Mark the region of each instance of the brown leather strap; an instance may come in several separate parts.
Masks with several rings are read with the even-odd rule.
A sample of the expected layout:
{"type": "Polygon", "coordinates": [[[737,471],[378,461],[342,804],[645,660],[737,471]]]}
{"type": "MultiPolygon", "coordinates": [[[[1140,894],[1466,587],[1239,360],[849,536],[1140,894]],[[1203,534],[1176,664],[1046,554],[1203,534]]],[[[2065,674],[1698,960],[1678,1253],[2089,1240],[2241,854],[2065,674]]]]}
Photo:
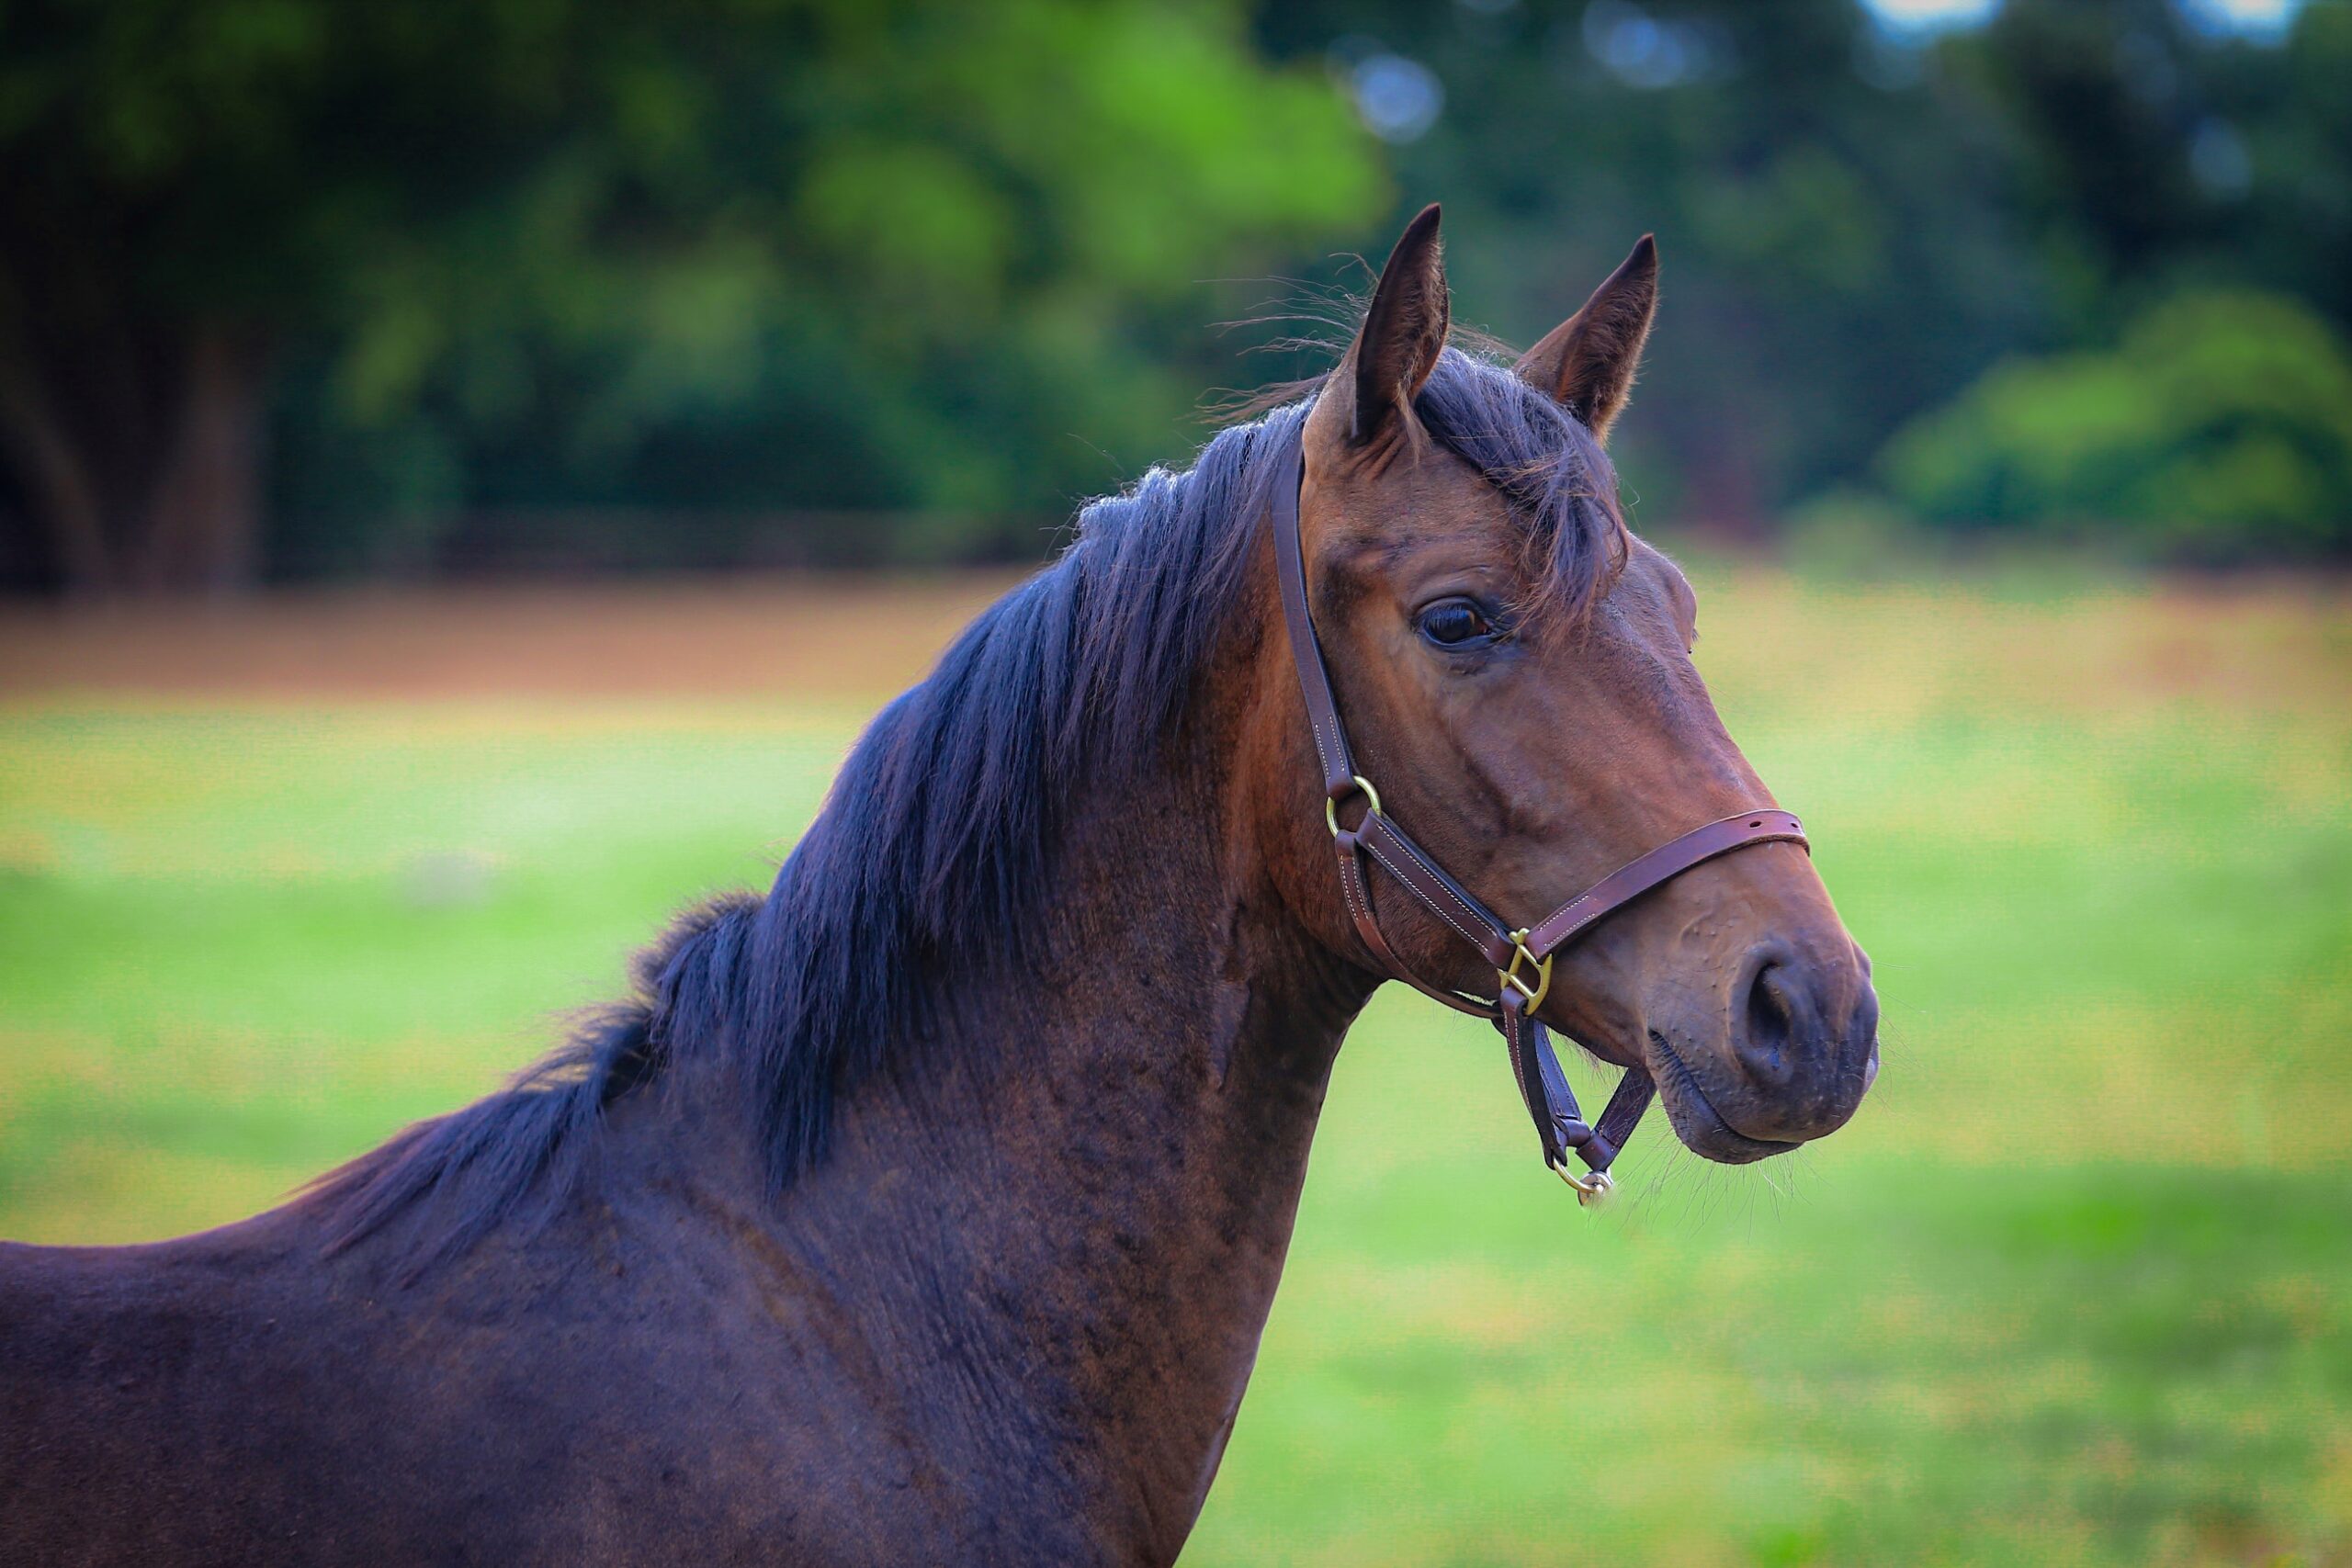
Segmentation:
{"type": "Polygon", "coordinates": [[[1562,1167],[1570,1149],[1584,1150],[1595,1134],[1584,1121],[1542,1023],[1525,1015],[1523,998],[1507,987],[1499,998],[1498,1026],[1503,1037],[1522,1100],[1538,1134],[1547,1166],[1562,1167]]]}
{"type": "Polygon", "coordinates": [[[1637,1067],[1623,1074],[1604,1110],[1601,1119],[1595,1125],[1593,1137],[1577,1150],[1578,1156],[1593,1170],[1607,1170],[1641,1119],[1657,1092],[1655,1080],[1646,1071],[1637,1067]]]}
{"type": "MultiPolygon", "coordinates": [[[[1379,848],[1363,842],[1363,832],[1392,827],[1375,807],[1376,798],[1358,779],[1314,626],[1307,597],[1298,507],[1304,468],[1303,454],[1292,459],[1293,483],[1278,488],[1273,518],[1277,570],[1291,648],[1326,789],[1344,901],[1354,926],[1378,968],[1449,1007],[1491,1019],[1494,1006],[1424,981],[1393,952],[1379,926],[1362,858],[1369,849],[1376,859],[1409,860],[1436,880],[1452,886],[1408,841],[1379,848]],[[1340,826],[1339,808],[1359,794],[1366,814],[1354,831],[1340,826]]],[[[1482,908],[1454,888],[1457,921],[1492,924],[1482,908]]]]}
{"type": "Polygon", "coordinates": [[[1532,930],[1526,945],[1539,958],[1549,955],[1595,923],[1644,893],[1708,860],[1749,845],[1775,841],[1808,843],[1797,817],[1773,807],[1742,814],[1704,825],[1640,856],[1558,908],[1532,930]]]}
{"type": "Polygon", "coordinates": [[[1304,457],[1295,434],[1289,439],[1293,451],[1287,466],[1294,478],[1288,485],[1277,485],[1273,510],[1276,563],[1290,643],[1329,800],[1336,803],[1349,794],[1354,784],[1354,769],[1311,617],[1299,521],[1300,492],[1304,480],[1304,457]]]}
{"type": "Polygon", "coordinates": [[[1357,836],[1374,859],[1463,940],[1476,949],[1488,964],[1499,970],[1508,964],[1515,950],[1510,930],[1487,907],[1434,863],[1433,860],[1385,813],[1374,812],[1360,826],[1357,836]]]}
{"type": "MultiPolygon", "coordinates": [[[[1495,1004],[1440,987],[1422,978],[1395,953],[1379,927],[1364,867],[1364,846],[1357,831],[1343,829],[1334,835],[1343,895],[1358,933],[1383,970],[1390,976],[1403,980],[1433,999],[1459,1011],[1491,1020],[1497,1015],[1495,1004]]],[[[1385,819],[1374,813],[1367,817],[1366,824],[1385,819]]]]}
{"type": "Polygon", "coordinates": [[[1655,1095],[1655,1083],[1639,1065],[1626,1070],[1597,1128],[1586,1124],[1541,1021],[1530,1013],[1522,967],[1532,962],[1548,987],[1548,962],[1556,951],[1640,895],[1708,860],[1752,844],[1777,841],[1808,843],[1796,818],[1775,807],[1753,811],[1701,826],[1631,862],[1542,919],[1523,940],[1484,903],[1455,881],[1383,810],[1375,788],[1356,772],[1313,623],[1298,513],[1305,461],[1294,429],[1287,460],[1294,482],[1276,488],[1272,522],[1285,623],[1326,791],[1326,810],[1336,850],[1342,894],[1351,919],[1376,968],[1450,1007],[1492,1020],[1501,1032],[1521,1097],[1538,1133],[1547,1165],[1563,1169],[1571,1149],[1596,1173],[1604,1173],[1655,1095]],[[1494,1002],[1428,983],[1401,961],[1381,930],[1365,866],[1367,857],[1498,970],[1498,998],[1494,1002]],[[1352,827],[1341,825],[1340,809],[1361,798],[1362,815],[1352,827]]]}

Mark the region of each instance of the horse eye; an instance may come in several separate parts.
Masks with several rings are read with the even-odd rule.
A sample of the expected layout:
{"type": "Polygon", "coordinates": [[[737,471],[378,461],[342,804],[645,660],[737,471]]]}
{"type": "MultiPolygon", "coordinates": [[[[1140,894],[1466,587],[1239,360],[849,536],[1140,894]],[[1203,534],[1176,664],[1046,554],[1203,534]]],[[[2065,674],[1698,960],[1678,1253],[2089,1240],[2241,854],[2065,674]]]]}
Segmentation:
{"type": "Polygon", "coordinates": [[[1431,642],[1443,647],[1460,647],[1489,638],[1493,636],[1493,627],[1476,604],[1466,599],[1455,598],[1439,602],[1423,610],[1417,620],[1420,633],[1431,642]]]}

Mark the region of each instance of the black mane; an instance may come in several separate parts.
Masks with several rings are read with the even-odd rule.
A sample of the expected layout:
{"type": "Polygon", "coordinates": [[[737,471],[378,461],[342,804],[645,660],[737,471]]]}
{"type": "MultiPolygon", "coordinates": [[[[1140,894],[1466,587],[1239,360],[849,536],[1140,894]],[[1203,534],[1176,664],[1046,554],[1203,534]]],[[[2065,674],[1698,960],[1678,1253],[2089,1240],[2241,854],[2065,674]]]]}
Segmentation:
{"type": "MultiPolygon", "coordinates": [[[[1245,586],[1258,521],[1291,469],[1276,460],[1312,406],[1311,395],[1216,434],[1187,473],[1152,468],[1129,491],[1089,504],[1060,558],[989,607],[948,649],[928,678],[883,709],[853,751],[820,813],[763,898],[736,894],[685,915],[635,964],[636,997],[589,1018],[563,1046],[495,1095],[409,1131],[319,1181],[307,1199],[325,1210],[335,1247],[347,1246],[415,1209],[410,1238],[421,1262],[455,1254],[513,1213],[536,1189],[550,1206],[568,1190],[605,1104],[659,1072],[673,1054],[723,1053],[753,1086],[773,1179],[781,1187],[824,1155],[835,1093],[869,1073],[925,1001],[914,976],[1012,961],[1036,923],[1059,823],[1076,793],[1148,767],[1245,586]]],[[[1501,488],[1529,522],[1532,575],[1546,605],[1578,616],[1608,591],[1625,547],[1608,462],[1585,427],[1498,364],[1449,348],[1419,396],[1417,411],[1433,436],[1501,488]]]]}

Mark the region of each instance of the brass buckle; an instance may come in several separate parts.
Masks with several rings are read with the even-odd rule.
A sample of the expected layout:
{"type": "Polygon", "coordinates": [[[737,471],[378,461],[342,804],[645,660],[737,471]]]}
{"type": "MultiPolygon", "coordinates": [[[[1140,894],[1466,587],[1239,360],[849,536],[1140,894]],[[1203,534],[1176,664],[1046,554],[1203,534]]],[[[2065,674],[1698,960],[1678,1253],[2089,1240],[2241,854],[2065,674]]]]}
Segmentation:
{"type": "Polygon", "coordinates": [[[1577,1201],[1581,1207],[1599,1207],[1608,1201],[1615,1190],[1613,1180],[1606,1170],[1596,1170],[1582,1178],[1577,1177],[1565,1164],[1555,1168],[1562,1179],[1577,1194],[1577,1201]]]}
{"type": "Polygon", "coordinates": [[[1548,992],[1552,978],[1552,956],[1537,958],[1526,945],[1532,928],[1522,928],[1510,934],[1514,949],[1508,966],[1498,970],[1500,983],[1519,992],[1524,1002],[1524,1011],[1531,1014],[1541,1006],[1548,992]],[[1520,976],[1522,964],[1532,966],[1536,980],[1532,987],[1520,976]]]}
{"type": "Polygon", "coordinates": [[[1351,789],[1342,791],[1336,795],[1327,795],[1326,806],[1327,825],[1335,839],[1340,831],[1336,814],[1337,805],[1351,793],[1361,793],[1366,799],[1369,813],[1375,814],[1381,811],[1381,801],[1376,790],[1368,780],[1360,775],[1351,777],[1351,789]]]}

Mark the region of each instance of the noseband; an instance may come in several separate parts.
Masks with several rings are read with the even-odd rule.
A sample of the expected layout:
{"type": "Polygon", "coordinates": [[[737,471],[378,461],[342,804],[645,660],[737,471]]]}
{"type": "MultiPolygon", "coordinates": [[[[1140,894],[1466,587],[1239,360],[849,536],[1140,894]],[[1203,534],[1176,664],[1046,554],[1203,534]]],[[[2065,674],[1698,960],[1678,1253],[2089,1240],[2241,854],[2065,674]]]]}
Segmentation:
{"type": "Polygon", "coordinates": [[[1503,1037],[1521,1094],[1541,1142],[1544,1162],[1577,1191],[1579,1203],[1597,1203],[1613,1189],[1607,1170],[1656,1094],[1655,1081],[1640,1062],[1627,1068],[1596,1126],[1587,1125],[1536,1011],[1548,995],[1555,953],[1638,897],[1707,860],[1752,845],[1783,840],[1810,848],[1796,817],[1776,808],[1752,811],[1703,825],[1639,856],[1529,926],[1512,927],[1448,874],[1384,809],[1374,785],[1355,768],[1309,608],[1299,514],[1305,460],[1295,431],[1285,457],[1298,481],[1278,490],[1272,509],[1276,557],[1288,635],[1326,787],[1325,818],[1336,847],[1342,894],[1356,930],[1378,967],[1448,1007],[1492,1021],[1503,1037]],[[1484,958],[1498,976],[1495,1000],[1432,985],[1402,963],[1383,934],[1372,902],[1367,857],[1484,958]],[[1352,827],[1341,825],[1340,807],[1359,799],[1363,809],[1352,827]],[[1571,1150],[1591,1173],[1579,1178],[1566,1164],[1571,1150]]]}

